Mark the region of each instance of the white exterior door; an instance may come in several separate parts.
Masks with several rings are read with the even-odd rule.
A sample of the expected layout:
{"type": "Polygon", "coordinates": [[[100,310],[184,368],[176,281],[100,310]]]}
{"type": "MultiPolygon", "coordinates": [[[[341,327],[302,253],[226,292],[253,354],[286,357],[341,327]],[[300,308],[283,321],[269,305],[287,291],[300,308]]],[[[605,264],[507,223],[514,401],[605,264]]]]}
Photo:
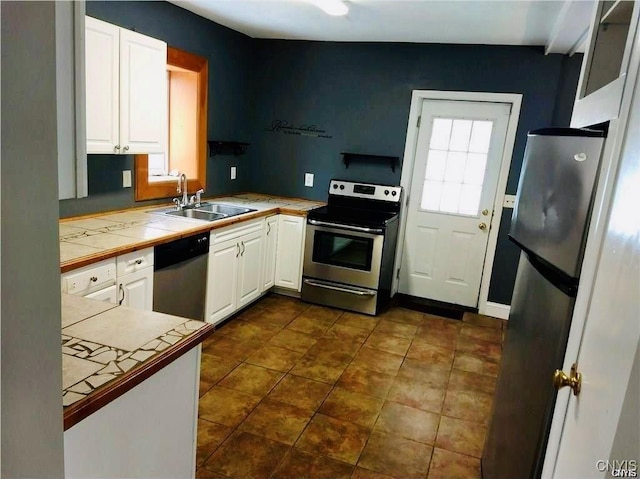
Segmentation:
{"type": "Polygon", "coordinates": [[[162,153],[166,150],[168,101],[166,68],[167,50],[166,43],[122,28],[120,34],[120,136],[121,152],[126,154],[139,153],[162,153]]]}
{"type": "Polygon", "coordinates": [[[482,102],[423,100],[407,214],[406,229],[398,291],[409,295],[473,307],[477,307],[487,244],[511,108],[511,104],[482,102]]]}

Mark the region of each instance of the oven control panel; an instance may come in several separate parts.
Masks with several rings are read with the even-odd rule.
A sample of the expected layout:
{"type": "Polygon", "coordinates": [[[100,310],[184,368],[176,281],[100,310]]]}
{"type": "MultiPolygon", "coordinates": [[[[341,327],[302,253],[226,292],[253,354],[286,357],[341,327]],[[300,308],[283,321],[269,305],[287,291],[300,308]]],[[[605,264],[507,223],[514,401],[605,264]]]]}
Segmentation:
{"type": "Polygon", "coordinates": [[[401,186],[390,186],[374,184],[359,183],[341,180],[331,180],[329,188],[329,195],[342,196],[394,202],[399,202],[401,197],[401,186]]]}

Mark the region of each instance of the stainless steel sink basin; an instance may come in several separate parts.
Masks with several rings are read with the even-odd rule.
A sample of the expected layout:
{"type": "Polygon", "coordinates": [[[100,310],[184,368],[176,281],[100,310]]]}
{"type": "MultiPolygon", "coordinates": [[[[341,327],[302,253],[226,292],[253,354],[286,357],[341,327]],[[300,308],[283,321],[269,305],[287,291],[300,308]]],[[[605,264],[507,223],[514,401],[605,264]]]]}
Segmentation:
{"type": "Polygon", "coordinates": [[[150,213],[161,214],[208,221],[214,221],[255,211],[255,209],[230,205],[204,202],[198,207],[190,206],[180,210],[174,208],[162,210],[158,210],[150,211],[150,213]]]}
{"type": "Polygon", "coordinates": [[[221,214],[228,216],[235,216],[241,214],[248,213],[256,210],[254,209],[243,207],[229,205],[213,203],[202,203],[201,206],[196,208],[196,210],[209,212],[221,214]]]}
{"type": "Polygon", "coordinates": [[[198,210],[196,209],[185,209],[179,210],[166,211],[165,214],[175,216],[179,216],[189,218],[211,221],[222,219],[227,217],[227,215],[219,213],[198,210]]]}

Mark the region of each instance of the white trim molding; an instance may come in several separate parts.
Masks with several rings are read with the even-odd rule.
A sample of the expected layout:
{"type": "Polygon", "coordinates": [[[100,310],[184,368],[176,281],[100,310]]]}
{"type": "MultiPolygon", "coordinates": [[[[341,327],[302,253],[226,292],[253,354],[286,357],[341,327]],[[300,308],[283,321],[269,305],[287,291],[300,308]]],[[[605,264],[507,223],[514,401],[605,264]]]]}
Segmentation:
{"type": "Polygon", "coordinates": [[[501,304],[487,301],[484,310],[485,315],[507,320],[509,319],[510,305],[501,304]]]}
{"type": "MultiPolygon", "coordinates": [[[[522,99],[522,94],[421,90],[413,90],[402,166],[401,185],[404,190],[405,199],[411,194],[410,187],[414,168],[418,134],[418,120],[424,100],[462,101],[504,103],[511,105],[511,112],[508,123],[496,194],[493,206],[493,214],[490,225],[489,235],[483,267],[483,271],[479,294],[478,309],[481,314],[486,314],[489,287],[497,243],[499,227],[505,200],[505,194],[510,166],[513,153],[518,122],[520,114],[522,99]]],[[[406,225],[406,201],[402,207],[396,251],[392,289],[392,295],[398,291],[398,274],[402,259],[406,225]]]]}

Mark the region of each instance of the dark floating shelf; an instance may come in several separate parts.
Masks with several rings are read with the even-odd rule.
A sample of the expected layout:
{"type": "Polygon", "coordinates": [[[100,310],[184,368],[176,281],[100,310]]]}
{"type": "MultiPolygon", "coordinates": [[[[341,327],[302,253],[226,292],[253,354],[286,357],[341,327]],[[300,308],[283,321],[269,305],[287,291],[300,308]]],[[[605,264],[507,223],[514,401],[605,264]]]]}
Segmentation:
{"type": "Polygon", "coordinates": [[[210,157],[221,154],[224,155],[232,155],[236,156],[243,155],[246,151],[250,143],[247,143],[232,141],[208,140],[209,149],[210,153],[210,157]]]}
{"type": "Polygon", "coordinates": [[[392,171],[395,172],[396,167],[399,163],[399,157],[393,156],[386,156],[354,153],[342,152],[341,154],[343,157],[343,162],[346,168],[348,168],[351,161],[376,162],[385,162],[389,163],[392,171]]]}

